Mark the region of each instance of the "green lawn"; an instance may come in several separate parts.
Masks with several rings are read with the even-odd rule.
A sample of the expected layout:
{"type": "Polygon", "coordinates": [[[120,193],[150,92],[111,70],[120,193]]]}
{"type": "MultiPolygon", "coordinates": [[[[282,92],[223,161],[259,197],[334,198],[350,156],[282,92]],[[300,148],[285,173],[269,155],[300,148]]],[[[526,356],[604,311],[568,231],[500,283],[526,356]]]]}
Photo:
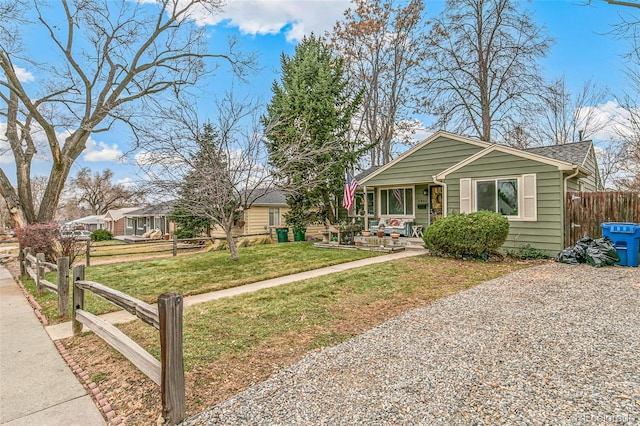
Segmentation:
{"type": "MultiPolygon", "coordinates": [[[[355,269],[229,298],[208,302],[184,310],[184,355],[186,371],[187,415],[191,415],[227,398],[294,362],[310,350],[339,343],[402,313],[456,293],[493,278],[530,265],[511,262],[480,262],[420,256],[355,269]]],[[[91,375],[101,378],[100,387],[131,425],[147,424],[158,416],[159,390],[128,362],[91,333],[67,340],[65,344],[91,375]],[[143,407],[127,410],[127,389],[140,391],[139,384],[145,382],[143,407]],[[123,376],[128,380],[123,390],[123,376]]],[[[155,356],[159,358],[159,332],[138,320],[121,326],[123,331],[155,356]]],[[[279,254],[314,263],[325,257],[352,255],[359,252],[326,251],[306,249],[309,253],[298,253],[298,249],[290,246],[279,254]]]]}
{"type": "MultiPolygon", "coordinates": [[[[155,303],[160,294],[174,291],[186,296],[224,289],[263,280],[374,256],[381,253],[365,251],[316,249],[309,243],[259,245],[238,249],[240,260],[231,261],[228,251],[217,251],[181,256],[142,260],[87,267],[85,279],[98,282],[150,303],[155,303]]],[[[45,314],[51,322],[57,322],[57,295],[46,291],[42,296],[38,296],[33,281],[23,281],[29,291],[35,295],[45,314]]],[[[85,296],[85,309],[95,314],[99,314],[117,310],[116,306],[86,291],[85,296]]],[[[55,272],[47,275],[49,281],[55,282],[56,278],[55,272]]]]}

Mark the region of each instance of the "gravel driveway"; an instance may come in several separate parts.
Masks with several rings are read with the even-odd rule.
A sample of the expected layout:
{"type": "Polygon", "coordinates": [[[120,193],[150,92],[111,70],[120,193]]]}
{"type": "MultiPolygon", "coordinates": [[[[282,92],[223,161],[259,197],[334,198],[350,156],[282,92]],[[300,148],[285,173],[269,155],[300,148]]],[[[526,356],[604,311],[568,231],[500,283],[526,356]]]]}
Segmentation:
{"type": "Polygon", "coordinates": [[[509,274],[397,318],[340,345],[311,353],[292,367],[185,422],[189,425],[239,424],[266,425],[321,424],[325,425],[468,424],[568,424],[640,424],[640,272],[639,268],[574,266],[551,263],[509,274]]]}

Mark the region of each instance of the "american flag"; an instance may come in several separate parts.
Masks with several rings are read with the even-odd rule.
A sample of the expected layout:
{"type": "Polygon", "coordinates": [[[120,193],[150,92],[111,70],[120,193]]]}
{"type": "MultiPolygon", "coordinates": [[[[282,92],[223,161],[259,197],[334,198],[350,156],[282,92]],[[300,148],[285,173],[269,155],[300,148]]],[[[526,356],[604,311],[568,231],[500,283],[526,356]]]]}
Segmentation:
{"type": "Polygon", "coordinates": [[[343,207],[349,211],[353,206],[355,198],[355,192],[359,184],[351,174],[347,171],[345,171],[345,184],[343,198],[343,207]]]}

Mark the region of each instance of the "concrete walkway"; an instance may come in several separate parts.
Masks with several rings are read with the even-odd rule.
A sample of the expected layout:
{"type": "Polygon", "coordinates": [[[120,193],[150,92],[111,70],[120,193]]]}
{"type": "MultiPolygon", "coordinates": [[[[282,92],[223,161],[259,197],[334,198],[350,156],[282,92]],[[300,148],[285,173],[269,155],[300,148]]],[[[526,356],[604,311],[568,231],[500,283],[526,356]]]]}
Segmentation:
{"type": "MultiPolygon", "coordinates": [[[[414,256],[424,255],[427,251],[423,249],[412,249],[385,255],[378,256],[321,268],[240,286],[213,292],[190,296],[184,298],[184,308],[210,301],[265,289],[321,276],[356,268],[414,256]]],[[[46,327],[47,332],[52,340],[67,338],[72,336],[72,326],[70,321],[46,327]]],[[[124,310],[101,315],[100,318],[112,324],[120,324],[134,320],[137,318],[124,310]]]]}
{"type": "Polygon", "coordinates": [[[0,425],[37,425],[58,426],[79,425],[86,426],[106,424],[100,412],[87,392],[64,361],[52,341],[43,328],[21,290],[7,269],[0,265],[0,425]]]}

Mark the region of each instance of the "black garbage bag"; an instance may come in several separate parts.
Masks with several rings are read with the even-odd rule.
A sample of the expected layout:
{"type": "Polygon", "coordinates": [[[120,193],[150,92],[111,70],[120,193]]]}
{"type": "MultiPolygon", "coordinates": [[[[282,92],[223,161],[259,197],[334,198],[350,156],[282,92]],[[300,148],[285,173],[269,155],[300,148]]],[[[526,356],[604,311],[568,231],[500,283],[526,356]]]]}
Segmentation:
{"type": "Polygon", "coordinates": [[[586,262],[591,265],[597,267],[609,266],[620,260],[613,243],[609,238],[605,237],[594,241],[592,244],[587,250],[586,255],[586,262]]]}
{"type": "Polygon", "coordinates": [[[611,240],[606,237],[595,240],[586,235],[573,246],[564,249],[556,256],[555,261],[561,263],[574,264],[587,263],[596,267],[600,267],[612,265],[619,260],[615,247],[611,240]]]}
{"type": "Polygon", "coordinates": [[[560,263],[573,264],[578,264],[581,262],[576,258],[576,253],[573,246],[564,249],[555,257],[555,261],[560,263]]]}

